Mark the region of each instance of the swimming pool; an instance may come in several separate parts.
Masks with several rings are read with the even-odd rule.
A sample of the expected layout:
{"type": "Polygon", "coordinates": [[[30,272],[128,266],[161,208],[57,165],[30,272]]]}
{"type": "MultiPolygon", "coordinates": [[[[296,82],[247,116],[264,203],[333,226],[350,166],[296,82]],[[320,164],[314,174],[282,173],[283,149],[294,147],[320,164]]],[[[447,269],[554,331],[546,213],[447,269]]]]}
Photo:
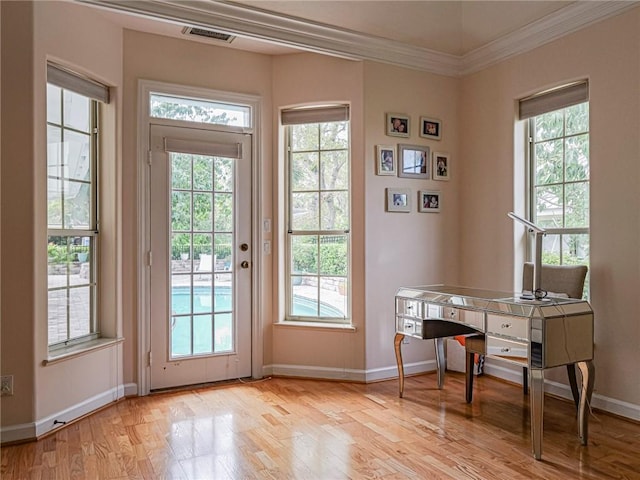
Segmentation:
{"type": "MultiPolygon", "coordinates": [[[[173,286],[171,294],[171,310],[172,314],[171,331],[171,357],[175,358],[193,355],[203,355],[233,351],[232,298],[231,288],[227,286],[217,286],[214,291],[208,286],[196,286],[192,289],[188,286],[173,286]]],[[[317,304],[315,300],[294,295],[293,314],[297,316],[317,316],[317,304]]],[[[320,303],[320,316],[333,317],[343,317],[342,311],[332,306],[320,303]]]]}
{"type": "MultiPolygon", "coordinates": [[[[171,303],[171,310],[174,315],[178,315],[231,312],[232,308],[232,299],[231,290],[229,286],[216,287],[212,297],[210,286],[194,286],[192,295],[190,286],[176,286],[172,287],[171,303]],[[193,298],[193,312],[191,306],[192,296],[193,298]]],[[[297,316],[317,316],[317,304],[315,300],[299,296],[294,296],[293,314],[297,316]]],[[[343,313],[339,309],[324,303],[320,303],[320,316],[327,317],[343,317],[343,313]]]]}

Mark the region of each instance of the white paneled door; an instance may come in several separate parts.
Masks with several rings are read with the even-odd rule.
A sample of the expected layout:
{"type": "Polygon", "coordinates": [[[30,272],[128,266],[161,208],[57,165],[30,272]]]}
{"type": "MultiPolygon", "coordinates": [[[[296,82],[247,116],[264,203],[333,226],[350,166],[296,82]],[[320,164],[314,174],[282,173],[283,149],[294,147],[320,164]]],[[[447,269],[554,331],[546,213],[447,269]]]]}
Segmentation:
{"type": "Polygon", "coordinates": [[[150,206],[151,286],[150,290],[151,390],[240,378],[251,375],[251,193],[251,135],[200,129],[152,125],[150,131],[151,156],[150,179],[150,206]]]}

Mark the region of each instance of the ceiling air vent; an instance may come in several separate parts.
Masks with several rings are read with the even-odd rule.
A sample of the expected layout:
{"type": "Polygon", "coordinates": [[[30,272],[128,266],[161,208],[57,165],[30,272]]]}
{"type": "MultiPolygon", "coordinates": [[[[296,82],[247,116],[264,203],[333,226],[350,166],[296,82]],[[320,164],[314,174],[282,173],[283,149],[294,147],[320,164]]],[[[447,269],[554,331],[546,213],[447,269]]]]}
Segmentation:
{"type": "Polygon", "coordinates": [[[183,34],[196,36],[227,43],[231,43],[236,37],[232,35],[216,31],[193,27],[185,27],[182,31],[183,34]]]}

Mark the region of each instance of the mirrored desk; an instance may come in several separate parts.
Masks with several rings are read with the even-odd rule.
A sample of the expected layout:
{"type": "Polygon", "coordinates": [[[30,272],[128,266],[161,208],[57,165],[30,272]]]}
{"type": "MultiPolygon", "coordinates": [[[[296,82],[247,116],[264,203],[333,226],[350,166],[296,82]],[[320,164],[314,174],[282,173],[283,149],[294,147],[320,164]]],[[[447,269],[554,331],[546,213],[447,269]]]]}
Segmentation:
{"type": "Polygon", "coordinates": [[[399,375],[399,397],[404,395],[404,370],[401,351],[402,340],[406,336],[422,339],[434,339],[435,345],[438,388],[443,388],[445,367],[444,338],[457,335],[485,333],[487,356],[529,368],[531,381],[530,388],[530,407],[532,448],[535,459],[541,459],[542,452],[544,381],[544,369],[575,363],[581,371],[582,380],[578,402],[578,433],[583,445],[587,444],[588,437],[587,410],[593,387],[594,378],[593,355],[593,311],[587,301],[567,298],[551,298],[540,301],[519,299],[519,294],[443,285],[401,287],[396,293],[395,301],[396,331],[394,342],[399,375]]]}

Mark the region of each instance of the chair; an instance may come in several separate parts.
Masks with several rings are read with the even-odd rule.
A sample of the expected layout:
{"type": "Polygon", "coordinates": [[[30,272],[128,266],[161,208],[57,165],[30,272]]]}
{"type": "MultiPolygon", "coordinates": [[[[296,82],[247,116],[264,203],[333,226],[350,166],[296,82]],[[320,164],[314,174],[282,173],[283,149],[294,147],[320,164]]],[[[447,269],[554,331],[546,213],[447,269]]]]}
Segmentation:
{"type": "MultiPolygon", "coordinates": [[[[563,296],[580,299],[583,295],[584,284],[588,268],[583,265],[545,265],[541,268],[541,285],[548,292],[547,296],[563,296]]],[[[465,339],[466,361],[465,369],[466,385],[466,402],[471,404],[473,389],[473,373],[476,354],[486,355],[486,343],[484,335],[473,335],[465,339]]],[[[576,407],[578,407],[579,399],[579,394],[576,377],[575,364],[568,364],[567,369],[570,386],[576,407]]],[[[533,291],[534,264],[527,262],[523,268],[523,291],[533,291]]],[[[528,369],[525,365],[523,369],[523,390],[526,395],[528,389],[528,369]]]]}
{"type": "Polygon", "coordinates": [[[215,261],[215,257],[210,254],[206,254],[202,253],[204,254],[200,254],[199,263],[195,271],[200,274],[198,278],[202,278],[202,274],[213,274],[213,262],[215,261]]]}

